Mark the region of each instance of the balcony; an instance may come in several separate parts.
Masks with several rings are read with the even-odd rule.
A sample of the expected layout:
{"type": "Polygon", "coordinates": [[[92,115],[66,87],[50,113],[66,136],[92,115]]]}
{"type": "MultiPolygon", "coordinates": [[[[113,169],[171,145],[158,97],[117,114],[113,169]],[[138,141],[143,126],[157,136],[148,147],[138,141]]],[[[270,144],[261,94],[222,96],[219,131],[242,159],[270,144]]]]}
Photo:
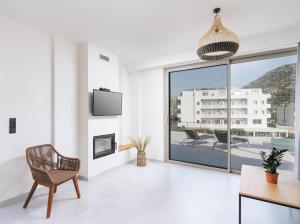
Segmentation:
{"type": "Polygon", "coordinates": [[[227,114],[226,113],[222,114],[205,114],[203,113],[199,115],[199,117],[204,118],[217,118],[215,119],[222,118],[227,118],[227,114]]]}
{"type": "Polygon", "coordinates": [[[211,109],[216,108],[217,109],[222,108],[226,109],[227,108],[227,104],[200,104],[202,105],[197,105],[204,109],[209,108],[213,108],[211,109]]]}

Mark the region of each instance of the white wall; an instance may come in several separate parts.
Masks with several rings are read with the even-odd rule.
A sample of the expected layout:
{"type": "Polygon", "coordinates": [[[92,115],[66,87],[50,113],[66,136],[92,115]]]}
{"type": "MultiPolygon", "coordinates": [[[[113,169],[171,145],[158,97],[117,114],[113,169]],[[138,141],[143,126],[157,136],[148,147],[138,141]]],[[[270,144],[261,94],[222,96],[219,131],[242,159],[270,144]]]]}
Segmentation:
{"type": "Polygon", "coordinates": [[[53,50],[54,61],[52,95],[53,93],[53,111],[54,115],[53,130],[53,143],[56,149],[60,151],[62,150],[67,156],[78,157],[79,153],[79,85],[78,81],[79,71],[79,50],[77,44],[57,36],[53,38],[54,43],[53,50]]]}
{"type": "Polygon", "coordinates": [[[88,135],[81,136],[81,149],[83,167],[80,174],[85,178],[89,178],[97,174],[122,164],[126,163],[134,158],[132,150],[112,154],[93,160],[93,136],[115,133],[115,139],[118,144],[124,144],[128,143],[129,129],[130,122],[129,119],[129,87],[128,76],[124,69],[120,66],[117,56],[106,50],[98,47],[90,43],[82,46],[82,54],[87,54],[87,62],[83,56],[80,62],[84,65],[80,75],[82,80],[83,79],[80,85],[82,98],[81,101],[82,103],[80,107],[89,108],[89,110],[83,109],[80,115],[81,124],[83,130],[87,129],[88,135]],[[116,116],[94,117],[91,113],[91,95],[94,89],[98,89],[101,87],[111,89],[111,91],[119,92],[123,92],[123,112],[122,116],[116,116]],[[99,58],[100,53],[109,57],[109,62],[104,61],[99,58]]]}
{"type": "Polygon", "coordinates": [[[132,74],[131,79],[131,123],[133,126],[131,130],[132,135],[139,136],[150,136],[151,142],[147,150],[147,157],[151,159],[160,160],[164,160],[164,91],[164,85],[163,68],[157,68],[132,74]]]}
{"type": "Polygon", "coordinates": [[[44,33],[26,25],[15,22],[7,18],[0,17],[0,120],[0,133],[1,145],[0,168],[1,181],[0,184],[0,203],[9,199],[25,193],[29,191],[33,182],[25,157],[25,149],[30,146],[49,143],[53,142],[60,152],[68,156],[77,156],[78,147],[78,59],[77,44],[58,37],[53,37],[49,34],[44,33]],[[8,120],[11,116],[17,118],[17,134],[8,134],[8,120]]]}
{"type": "Polygon", "coordinates": [[[0,82],[0,137],[1,141],[0,172],[1,179],[0,184],[0,202],[28,191],[32,184],[32,180],[30,172],[25,159],[25,150],[28,146],[47,143],[51,142],[51,38],[50,36],[28,26],[17,23],[0,16],[0,82]],[[8,134],[8,120],[11,116],[17,118],[17,130],[16,134],[8,134]]]}
{"type": "Polygon", "coordinates": [[[83,42],[80,46],[79,64],[80,69],[79,80],[79,100],[80,104],[79,111],[79,145],[80,147],[79,152],[81,163],[80,172],[80,176],[84,177],[88,177],[88,148],[87,144],[88,140],[88,122],[87,122],[89,111],[89,104],[88,81],[88,44],[83,42]]]}
{"type": "Polygon", "coordinates": [[[1,35],[0,39],[2,44],[0,55],[1,86],[0,137],[5,140],[1,146],[7,149],[0,158],[0,172],[3,172],[3,180],[0,184],[0,202],[27,192],[30,188],[32,183],[30,172],[25,160],[25,148],[37,144],[51,143],[64,155],[82,158],[80,175],[90,177],[109,169],[127,162],[135,158],[134,150],[117,153],[96,160],[92,159],[92,136],[110,133],[115,133],[117,144],[126,144],[130,135],[129,79],[125,69],[119,64],[118,57],[107,51],[91,44],[78,44],[60,37],[40,32],[28,26],[17,23],[5,18],[1,18],[1,35]],[[107,87],[114,91],[123,92],[123,115],[114,117],[93,117],[90,112],[90,94],[94,88],[107,87]],[[17,134],[8,135],[8,117],[17,117],[17,134]],[[110,62],[100,61],[99,57],[100,53],[110,57],[110,62]],[[7,176],[7,169],[12,169],[11,173],[7,176]],[[15,183],[22,178],[20,185],[15,183]]]}
{"type": "MultiPolygon", "coordinates": [[[[120,134],[119,143],[124,144],[128,143],[129,142],[129,138],[131,135],[130,129],[132,120],[131,121],[130,114],[131,110],[130,105],[130,78],[128,73],[123,65],[120,65],[119,68],[120,88],[119,86],[121,93],[122,91],[122,102],[123,100],[122,107],[122,115],[120,118],[120,134]]],[[[132,159],[132,154],[131,157],[132,159]]]]}

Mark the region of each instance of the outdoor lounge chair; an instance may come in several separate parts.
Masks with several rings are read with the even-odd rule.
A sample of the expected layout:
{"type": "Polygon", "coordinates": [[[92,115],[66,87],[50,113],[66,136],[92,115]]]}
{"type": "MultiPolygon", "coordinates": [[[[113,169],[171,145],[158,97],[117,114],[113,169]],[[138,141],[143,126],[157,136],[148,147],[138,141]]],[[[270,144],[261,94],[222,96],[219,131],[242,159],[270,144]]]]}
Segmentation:
{"type": "MultiPolygon", "coordinates": [[[[216,137],[217,141],[215,143],[214,141],[213,149],[214,151],[216,144],[220,143],[223,144],[227,144],[228,140],[227,142],[228,137],[227,135],[227,131],[223,130],[214,130],[214,133],[216,137]]],[[[230,141],[231,146],[235,146],[242,143],[246,143],[248,144],[248,148],[250,147],[250,143],[248,139],[244,138],[236,137],[231,137],[231,143],[230,141]]]]}
{"type": "Polygon", "coordinates": [[[207,134],[201,135],[199,136],[195,130],[186,129],[185,131],[184,129],[184,131],[186,135],[186,139],[189,140],[193,140],[192,142],[194,146],[196,144],[194,143],[201,142],[207,142],[207,138],[208,139],[214,138],[214,136],[208,135],[207,134]]]}

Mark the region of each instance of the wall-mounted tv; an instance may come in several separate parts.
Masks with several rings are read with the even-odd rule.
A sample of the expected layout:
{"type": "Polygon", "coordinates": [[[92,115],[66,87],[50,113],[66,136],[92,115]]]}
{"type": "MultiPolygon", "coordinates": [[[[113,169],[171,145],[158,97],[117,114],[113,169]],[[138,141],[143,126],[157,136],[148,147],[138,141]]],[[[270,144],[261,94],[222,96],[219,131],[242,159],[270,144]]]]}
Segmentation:
{"type": "Polygon", "coordinates": [[[122,115],[122,93],[106,91],[96,90],[97,89],[93,90],[93,106],[92,110],[93,116],[111,116],[122,115]]]}

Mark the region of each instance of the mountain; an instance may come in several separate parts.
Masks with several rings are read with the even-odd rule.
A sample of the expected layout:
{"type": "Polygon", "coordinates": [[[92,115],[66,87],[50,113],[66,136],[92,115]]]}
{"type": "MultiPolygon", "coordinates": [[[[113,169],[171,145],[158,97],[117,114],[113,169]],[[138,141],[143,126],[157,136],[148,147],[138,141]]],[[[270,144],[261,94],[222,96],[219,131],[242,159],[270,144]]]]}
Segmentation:
{"type": "Polygon", "coordinates": [[[277,113],[277,108],[281,107],[290,103],[295,104],[295,94],[296,72],[296,64],[288,64],[276,68],[266,73],[257,79],[251,82],[243,87],[241,88],[262,88],[263,92],[272,95],[268,101],[271,106],[270,110],[271,118],[268,122],[268,126],[272,127],[276,127],[277,113]]]}
{"type": "Polygon", "coordinates": [[[257,79],[251,82],[243,87],[241,88],[262,88],[264,93],[268,93],[272,96],[269,102],[272,106],[272,108],[276,108],[283,105],[291,103],[295,103],[295,93],[296,71],[296,64],[288,64],[276,68],[266,73],[257,79]]]}

